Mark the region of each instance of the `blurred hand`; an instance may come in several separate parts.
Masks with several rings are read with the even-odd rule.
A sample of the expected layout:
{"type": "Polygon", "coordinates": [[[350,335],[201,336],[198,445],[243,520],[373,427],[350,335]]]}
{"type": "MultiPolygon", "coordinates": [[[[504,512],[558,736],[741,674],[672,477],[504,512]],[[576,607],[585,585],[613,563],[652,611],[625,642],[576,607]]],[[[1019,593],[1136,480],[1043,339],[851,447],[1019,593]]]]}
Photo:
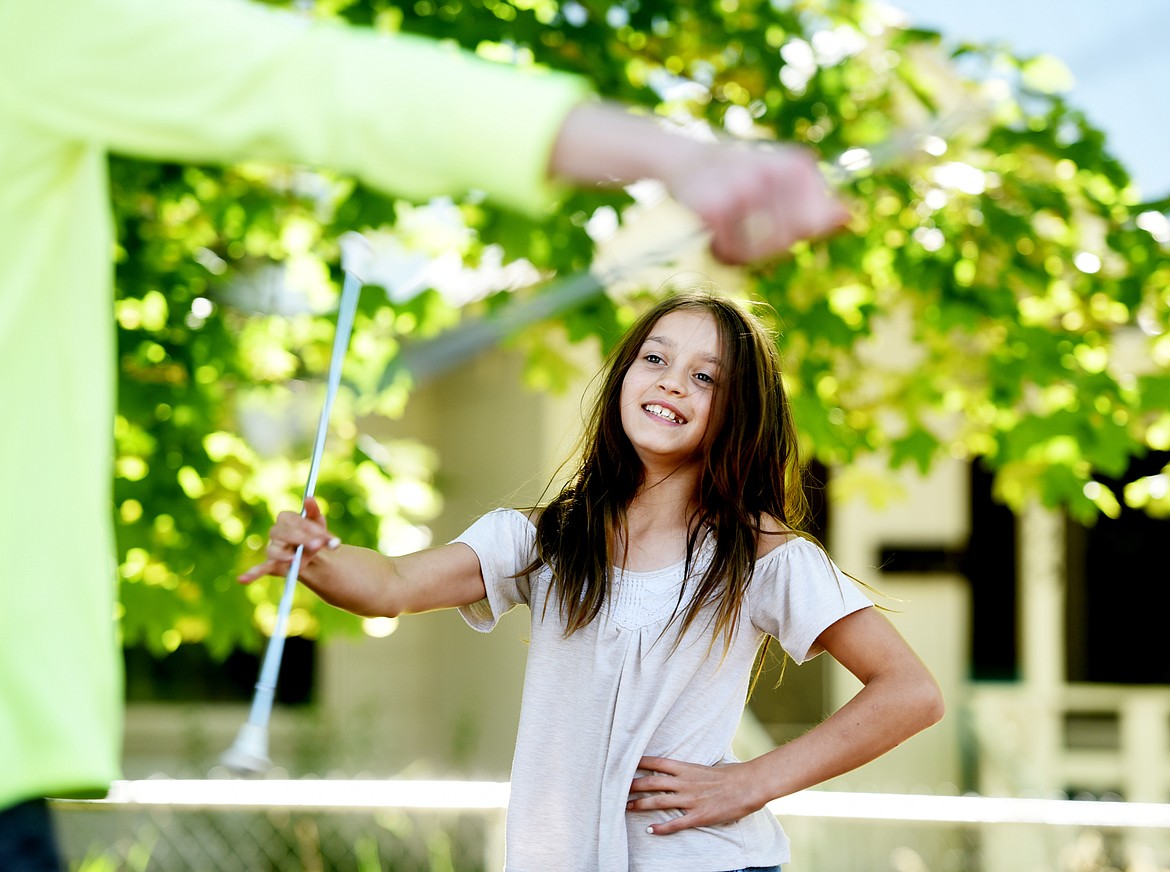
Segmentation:
{"type": "Polygon", "coordinates": [[[797,241],[828,235],[844,226],[851,215],[830,187],[811,152],[805,147],[732,141],[701,142],[660,126],[656,120],[628,113],[620,107],[603,104],[585,104],[572,110],[565,120],[550,162],[550,172],[576,183],[592,182],[607,185],[621,185],[648,178],[661,180],[675,200],[698,215],[711,234],[712,254],[726,263],[741,264],[785,254],[797,241]]]}
{"type": "Polygon", "coordinates": [[[848,211],[830,189],[811,152],[795,145],[772,147],[734,143],[706,143],[691,157],[676,162],[664,172],[663,180],[674,199],[697,214],[710,231],[712,254],[726,263],[744,263],[771,258],[786,252],[798,241],[825,236],[841,228],[850,218],[848,211]]]}

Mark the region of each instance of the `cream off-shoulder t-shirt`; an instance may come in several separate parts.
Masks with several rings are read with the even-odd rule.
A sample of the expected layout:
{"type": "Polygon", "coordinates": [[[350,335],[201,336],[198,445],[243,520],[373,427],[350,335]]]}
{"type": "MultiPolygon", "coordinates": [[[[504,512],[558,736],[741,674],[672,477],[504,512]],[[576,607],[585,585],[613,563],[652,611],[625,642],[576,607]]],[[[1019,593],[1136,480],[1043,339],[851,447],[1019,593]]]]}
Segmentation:
{"type": "Polygon", "coordinates": [[[567,637],[555,596],[550,603],[550,573],[546,567],[530,575],[515,577],[534,557],[535,528],[527,517],[515,510],[499,509],[482,517],[455,540],[469,545],[480,560],[487,598],[460,611],[471,627],[484,633],[517,604],[529,605],[533,617],[507,819],[506,872],[714,872],[789,862],[789,841],[774,816],[764,809],[729,825],[690,828],[664,837],[647,834],[647,826],[679,814],[675,811],[627,812],[625,807],[641,756],[650,755],[709,765],[732,762],[731,743],[744,707],[753,661],[765,634],[774,636],[797,664],[820,652],[814,640],[833,622],[871,604],[815,544],[794,536],[757,561],[740,624],[726,656],[701,617],[676,645],[679,621],[673,621],[681,585],[696,583],[711,555],[703,547],[687,580],[682,562],[656,571],[619,573],[611,602],[593,622],[567,637]]]}

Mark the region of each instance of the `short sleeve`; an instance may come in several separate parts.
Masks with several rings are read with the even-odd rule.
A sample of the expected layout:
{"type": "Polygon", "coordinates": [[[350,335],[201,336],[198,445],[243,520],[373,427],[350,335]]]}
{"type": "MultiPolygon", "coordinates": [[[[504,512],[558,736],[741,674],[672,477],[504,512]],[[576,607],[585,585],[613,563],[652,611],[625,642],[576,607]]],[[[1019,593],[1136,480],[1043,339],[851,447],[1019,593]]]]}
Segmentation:
{"type": "Polygon", "coordinates": [[[493,629],[500,618],[517,605],[529,603],[530,589],[528,577],[517,575],[534,558],[535,528],[526,516],[512,509],[496,509],[480,518],[452,542],[464,543],[472,548],[479,560],[486,590],[485,599],[459,609],[460,614],[473,629],[484,633],[493,629]]]}
{"type": "Polygon", "coordinates": [[[793,537],[758,560],[749,593],[749,615],[753,626],[777,639],[795,662],[801,663],[822,652],[815,642],[824,630],[841,618],[873,604],[858,589],[852,580],[835,565],[822,548],[803,538],[793,537]]]}

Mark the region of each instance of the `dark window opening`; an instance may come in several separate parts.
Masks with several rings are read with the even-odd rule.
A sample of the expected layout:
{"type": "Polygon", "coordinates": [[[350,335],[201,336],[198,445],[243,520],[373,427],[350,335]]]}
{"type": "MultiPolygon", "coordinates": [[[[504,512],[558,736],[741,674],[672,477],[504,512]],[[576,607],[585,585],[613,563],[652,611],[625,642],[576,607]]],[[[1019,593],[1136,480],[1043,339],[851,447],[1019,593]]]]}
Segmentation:
{"type": "MultiPolygon", "coordinates": [[[[1141,685],[1170,683],[1170,661],[1165,652],[1165,616],[1170,610],[1170,589],[1165,554],[1170,535],[1170,520],[1153,518],[1142,511],[1126,507],[1123,501],[1119,518],[1102,517],[1089,527],[1070,521],[1068,525],[1068,589],[1066,613],[1067,671],[1069,681],[1141,685]]],[[[1170,452],[1153,452],[1132,461],[1126,474],[1118,479],[1099,478],[1099,482],[1111,488],[1121,501],[1125,484],[1139,478],[1160,473],[1170,460],[1170,452]]]]}
{"type": "MultiPolygon", "coordinates": [[[[124,648],[126,695],[127,702],[249,702],[259,675],[261,656],[236,649],[222,661],[214,659],[203,645],[181,645],[175,652],[159,657],[140,644],[124,648]]],[[[316,647],[314,642],[300,637],[289,637],[285,642],[276,692],[276,702],[287,705],[301,705],[311,702],[315,670],[316,647]]]]}
{"type": "Polygon", "coordinates": [[[966,553],[961,562],[962,572],[971,582],[971,667],[973,680],[1012,681],[1019,678],[1018,600],[1018,551],[1017,520],[1013,511],[993,498],[993,475],[980,461],[970,465],[971,532],[966,553]]]}
{"type": "Polygon", "coordinates": [[[1063,719],[1063,740],[1065,748],[1073,750],[1101,750],[1118,751],[1121,747],[1121,721],[1117,712],[1066,712],[1063,719]]]}
{"type": "Polygon", "coordinates": [[[1015,514],[993,498],[993,475],[980,462],[970,465],[970,534],[965,548],[886,546],[880,550],[881,570],[887,573],[957,574],[965,577],[970,584],[971,628],[970,670],[972,679],[979,681],[1009,681],[1018,679],[1018,630],[1017,528],[1015,514]]]}
{"type": "MultiPolygon", "coordinates": [[[[802,734],[825,717],[827,702],[825,688],[824,658],[817,658],[798,667],[790,661],[777,643],[772,641],[749,704],[750,708],[774,740],[779,743],[788,741],[802,734]]],[[[805,496],[809,506],[809,517],[806,531],[824,543],[829,523],[829,503],[827,497],[828,469],[814,460],[802,470],[805,496]]]]}

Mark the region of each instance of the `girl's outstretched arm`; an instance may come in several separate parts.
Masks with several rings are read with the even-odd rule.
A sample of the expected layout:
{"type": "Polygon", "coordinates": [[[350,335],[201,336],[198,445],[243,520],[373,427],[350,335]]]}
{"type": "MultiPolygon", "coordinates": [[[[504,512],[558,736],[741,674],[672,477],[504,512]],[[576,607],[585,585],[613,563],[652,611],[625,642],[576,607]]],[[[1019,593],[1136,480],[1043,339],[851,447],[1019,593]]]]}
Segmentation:
{"type": "Polygon", "coordinates": [[[642,758],[640,768],[659,774],[634,778],[630,793],[653,793],[631,801],[627,810],[679,809],[684,815],[649,829],[655,835],[665,835],[691,827],[727,823],[758,810],[773,799],[816,785],[875,759],[942,717],[944,706],[938,685],[922,662],[885,617],[874,608],[866,608],[838,620],[821,634],[817,642],[865,685],[848,703],[808,733],[750,761],[713,767],[654,757],[642,758]]]}
{"type": "Polygon", "coordinates": [[[469,605],[484,598],[486,592],[478,558],[468,545],[455,543],[393,558],[369,549],[343,545],[329,531],[315,499],[306,500],[304,517],[292,512],[281,513],[271,530],[266,561],[238,576],[241,583],[249,583],[265,575],[286,576],[297,546],[304,545],[299,579],[330,604],[362,616],[391,616],[469,605]]]}

